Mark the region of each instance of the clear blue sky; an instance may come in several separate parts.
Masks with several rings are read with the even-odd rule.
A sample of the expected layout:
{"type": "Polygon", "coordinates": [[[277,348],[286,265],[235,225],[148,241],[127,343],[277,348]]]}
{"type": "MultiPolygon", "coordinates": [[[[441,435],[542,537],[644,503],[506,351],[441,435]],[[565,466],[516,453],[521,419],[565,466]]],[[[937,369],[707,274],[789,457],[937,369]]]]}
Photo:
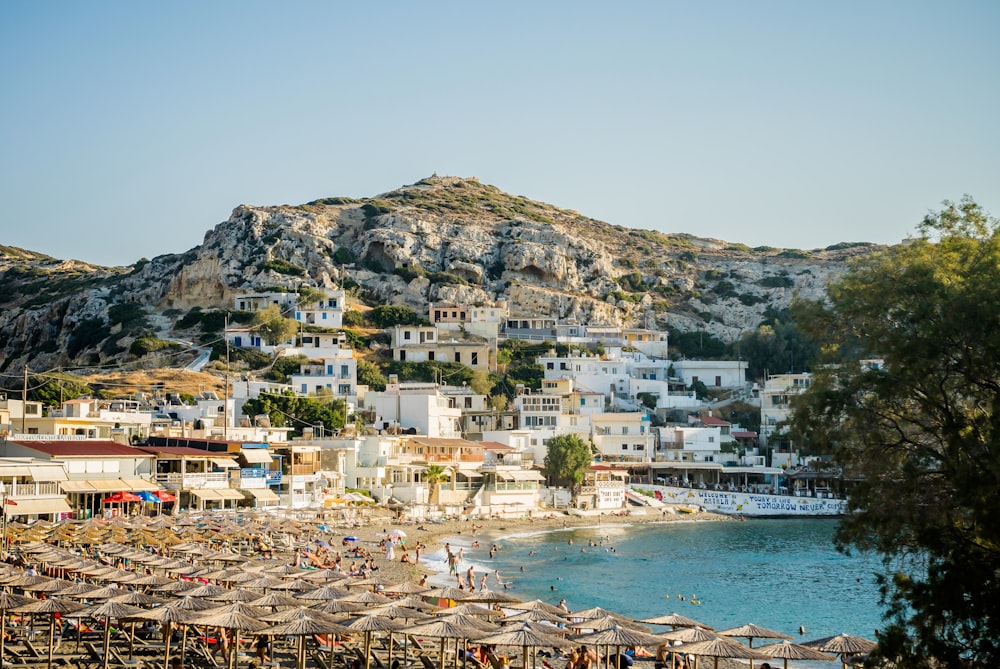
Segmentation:
{"type": "Polygon", "coordinates": [[[437,173],[476,177],[510,192],[557,204],[615,224],[707,236],[753,245],[816,248],[842,241],[897,242],[911,232],[926,212],[968,192],[995,215],[1000,215],[1000,2],[801,2],[584,2],[220,2],[58,2],[11,0],[0,4],[0,243],[103,264],[129,264],[139,258],[188,250],[239,204],[297,204],[328,195],[371,196],[437,173]]]}

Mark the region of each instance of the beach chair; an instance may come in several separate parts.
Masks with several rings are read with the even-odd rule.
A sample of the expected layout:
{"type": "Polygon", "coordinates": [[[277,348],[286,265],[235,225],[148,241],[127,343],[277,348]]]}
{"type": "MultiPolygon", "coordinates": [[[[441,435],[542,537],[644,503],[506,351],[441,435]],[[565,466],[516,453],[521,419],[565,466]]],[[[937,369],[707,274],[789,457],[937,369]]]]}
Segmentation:
{"type": "MultiPolygon", "coordinates": [[[[370,655],[370,665],[378,669],[386,669],[386,666],[374,651],[373,649],[370,655]]],[[[356,657],[361,661],[362,667],[365,667],[365,656],[363,650],[357,647],[353,647],[352,649],[356,657]]]]}
{"type": "MultiPolygon", "coordinates": [[[[32,663],[47,663],[48,656],[47,649],[44,653],[39,650],[28,640],[24,638],[23,642],[26,652],[25,660],[32,663]]],[[[69,658],[53,655],[53,665],[70,666],[75,665],[69,658]]]]}
{"type": "Polygon", "coordinates": [[[109,647],[109,665],[113,666],[122,667],[129,669],[139,669],[141,666],[141,661],[137,659],[129,660],[121,656],[119,652],[113,647],[109,647]]]}
{"type": "Polygon", "coordinates": [[[319,669],[331,669],[327,661],[328,656],[317,650],[313,650],[311,654],[311,658],[315,666],[319,669]]]}

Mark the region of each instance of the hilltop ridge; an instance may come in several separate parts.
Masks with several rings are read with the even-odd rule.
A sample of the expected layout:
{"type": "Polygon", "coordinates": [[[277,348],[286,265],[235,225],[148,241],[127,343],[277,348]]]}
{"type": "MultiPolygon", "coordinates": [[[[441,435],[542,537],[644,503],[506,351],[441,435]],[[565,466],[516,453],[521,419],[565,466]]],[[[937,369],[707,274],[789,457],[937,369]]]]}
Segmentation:
{"type": "MultiPolygon", "coordinates": [[[[130,345],[139,337],[176,335],[177,324],[190,309],[232,309],[234,295],[242,292],[345,285],[360,301],[406,305],[424,314],[429,302],[485,303],[505,299],[514,315],[546,315],[586,322],[706,331],[728,342],[756,326],[769,314],[787,307],[795,293],[810,298],[820,298],[828,281],[843,272],[852,258],[877,248],[866,243],[844,244],[809,251],[747,246],[689,234],[673,234],[615,226],[572,211],[508,193],[473,178],[433,176],[370,198],[324,197],[302,205],[236,206],[230,217],[207,232],[202,243],[184,253],[164,255],[126,267],[106,268],[75,261],[64,261],[14,247],[0,247],[0,277],[5,287],[0,327],[6,336],[0,349],[0,373],[29,363],[36,368],[139,362],[130,345]]],[[[650,224],[662,223],[653,211],[650,224]]]]}

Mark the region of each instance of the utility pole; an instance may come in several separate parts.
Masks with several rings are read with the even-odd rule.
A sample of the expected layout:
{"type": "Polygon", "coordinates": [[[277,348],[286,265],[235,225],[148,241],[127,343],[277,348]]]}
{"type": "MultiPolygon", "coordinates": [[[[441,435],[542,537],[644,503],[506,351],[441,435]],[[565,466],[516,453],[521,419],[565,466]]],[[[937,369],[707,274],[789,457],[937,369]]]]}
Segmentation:
{"type": "Polygon", "coordinates": [[[229,412],[229,407],[228,403],[229,397],[229,381],[230,359],[230,351],[228,335],[228,312],[224,319],[224,336],[226,352],[226,359],[224,395],[224,440],[228,440],[229,412]]]}
{"type": "Polygon", "coordinates": [[[28,381],[28,377],[29,371],[27,365],[24,366],[23,375],[22,410],[22,434],[27,434],[26,425],[27,401],[28,381]]]}

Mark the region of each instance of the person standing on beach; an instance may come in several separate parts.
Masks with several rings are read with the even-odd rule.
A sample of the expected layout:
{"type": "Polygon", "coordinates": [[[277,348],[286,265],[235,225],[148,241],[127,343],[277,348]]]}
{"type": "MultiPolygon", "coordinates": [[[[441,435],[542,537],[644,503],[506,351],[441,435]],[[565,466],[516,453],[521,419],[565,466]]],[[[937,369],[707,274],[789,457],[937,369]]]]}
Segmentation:
{"type": "Polygon", "coordinates": [[[471,591],[475,591],[475,578],[474,567],[470,565],[467,571],[466,576],[468,585],[471,591]]]}

